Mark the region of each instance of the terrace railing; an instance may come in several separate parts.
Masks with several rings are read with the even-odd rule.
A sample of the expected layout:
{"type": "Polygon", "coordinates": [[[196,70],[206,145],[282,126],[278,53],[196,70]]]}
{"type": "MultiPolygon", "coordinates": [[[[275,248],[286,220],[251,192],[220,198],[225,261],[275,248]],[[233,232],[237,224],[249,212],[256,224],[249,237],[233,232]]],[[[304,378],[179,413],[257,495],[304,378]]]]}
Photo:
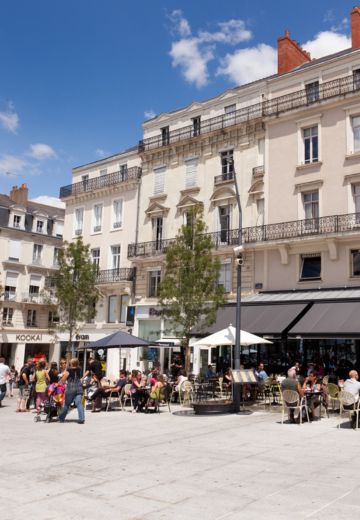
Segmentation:
{"type": "Polygon", "coordinates": [[[114,269],[103,270],[99,271],[96,282],[97,284],[101,284],[114,283],[124,281],[133,281],[135,278],[136,272],[135,268],[118,268],[114,269]]]}
{"type": "Polygon", "coordinates": [[[110,187],[127,181],[140,179],[141,175],[141,168],[136,166],[137,167],[131,167],[124,171],[119,171],[91,179],[84,179],[83,181],[68,185],[60,188],[60,198],[65,198],[71,196],[94,191],[95,190],[106,187],[110,187]]]}
{"type": "MultiPolygon", "coordinates": [[[[354,231],[360,232],[360,213],[351,213],[353,214],[336,215],[300,220],[250,227],[244,227],[242,230],[242,244],[248,244],[267,241],[295,239],[310,236],[323,235],[337,233],[344,233],[354,231]]],[[[128,258],[154,256],[164,254],[167,247],[173,243],[175,239],[157,240],[156,241],[133,244],[129,244],[128,249],[128,258]]],[[[225,230],[207,234],[210,238],[214,248],[217,249],[221,247],[232,246],[239,244],[239,229],[225,230]]]]}

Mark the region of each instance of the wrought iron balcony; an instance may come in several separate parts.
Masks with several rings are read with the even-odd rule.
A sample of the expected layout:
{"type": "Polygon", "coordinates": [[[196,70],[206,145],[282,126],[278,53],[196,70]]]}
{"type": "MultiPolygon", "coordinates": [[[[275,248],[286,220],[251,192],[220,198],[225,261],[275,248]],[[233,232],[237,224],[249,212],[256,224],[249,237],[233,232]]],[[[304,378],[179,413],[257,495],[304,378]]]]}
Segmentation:
{"type": "MultiPolygon", "coordinates": [[[[316,218],[271,224],[260,226],[248,227],[242,228],[242,242],[243,244],[277,240],[288,240],[310,236],[323,235],[338,233],[358,232],[360,236],[360,213],[352,213],[354,214],[335,215],[316,218]]],[[[164,240],[134,244],[129,244],[128,249],[128,258],[145,257],[161,255],[165,253],[167,247],[173,243],[175,239],[164,240]]],[[[239,229],[225,230],[207,234],[210,238],[215,249],[222,247],[238,245],[239,241],[239,229]]]]}
{"type": "Polygon", "coordinates": [[[144,139],[139,142],[139,151],[142,152],[173,144],[179,141],[193,138],[242,123],[251,121],[308,106],[333,98],[360,91],[360,81],[357,76],[350,75],[332,80],[321,84],[315,90],[309,91],[309,89],[304,88],[291,93],[245,107],[228,114],[224,114],[216,117],[201,121],[201,128],[195,128],[191,125],[178,129],[169,132],[166,141],[161,134],[156,136],[144,139]]]}
{"type": "Polygon", "coordinates": [[[228,173],[217,176],[214,177],[214,185],[216,186],[228,181],[232,181],[234,178],[234,174],[235,173],[231,172],[229,173],[228,173]]]}
{"type": "Polygon", "coordinates": [[[118,268],[116,269],[102,270],[98,272],[97,280],[97,284],[104,284],[115,283],[123,281],[134,281],[136,274],[136,268],[118,268]]]}
{"type": "Polygon", "coordinates": [[[253,167],[252,172],[252,176],[255,178],[259,178],[263,177],[265,172],[264,165],[259,166],[253,167]]]}
{"type": "Polygon", "coordinates": [[[102,188],[109,187],[131,180],[138,180],[141,176],[141,168],[136,166],[123,171],[114,172],[103,176],[84,180],[80,182],[65,186],[60,188],[60,198],[65,198],[73,195],[77,195],[90,192],[102,188]]]}

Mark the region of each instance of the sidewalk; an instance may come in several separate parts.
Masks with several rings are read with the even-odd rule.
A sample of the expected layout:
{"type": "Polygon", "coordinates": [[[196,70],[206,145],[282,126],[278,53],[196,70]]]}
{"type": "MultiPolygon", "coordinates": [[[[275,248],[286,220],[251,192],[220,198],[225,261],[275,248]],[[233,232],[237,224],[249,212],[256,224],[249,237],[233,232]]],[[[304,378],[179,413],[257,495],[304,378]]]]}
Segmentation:
{"type": "Polygon", "coordinates": [[[159,414],[134,414],[118,411],[96,414],[86,413],[86,425],[78,425],[76,410],[72,411],[66,424],[34,423],[32,413],[14,414],[16,399],[4,399],[5,408],[0,409],[1,439],[1,453],[0,519],[5,520],[23,518],[55,520],[100,518],[104,520],[178,520],[299,519],[322,519],[356,518],[360,516],[360,495],[357,483],[360,464],[360,430],[356,432],[346,427],[337,430],[338,416],[302,426],[280,423],[280,414],[259,410],[248,416],[233,415],[213,417],[188,416],[181,413],[181,408],[173,406],[174,414],[170,414],[164,406],[159,414]]]}

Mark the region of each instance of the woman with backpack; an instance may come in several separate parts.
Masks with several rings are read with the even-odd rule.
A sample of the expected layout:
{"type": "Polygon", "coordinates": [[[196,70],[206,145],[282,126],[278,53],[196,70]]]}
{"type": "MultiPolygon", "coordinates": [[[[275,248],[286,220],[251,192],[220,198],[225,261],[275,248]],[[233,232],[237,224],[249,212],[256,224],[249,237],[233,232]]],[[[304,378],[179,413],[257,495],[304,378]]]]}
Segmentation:
{"type": "Polygon", "coordinates": [[[65,400],[63,409],[59,417],[59,422],[64,423],[69,407],[73,401],[77,407],[78,415],[78,424],[84,424],[85,420],[85,415],[84,408],[82,403],[83,389],[81,378],[81,372],[79,366],[79,361],[76,357],[70,360],[70,367],[65,370],[59,382],[61,385],[66,383],[65,400]]]}

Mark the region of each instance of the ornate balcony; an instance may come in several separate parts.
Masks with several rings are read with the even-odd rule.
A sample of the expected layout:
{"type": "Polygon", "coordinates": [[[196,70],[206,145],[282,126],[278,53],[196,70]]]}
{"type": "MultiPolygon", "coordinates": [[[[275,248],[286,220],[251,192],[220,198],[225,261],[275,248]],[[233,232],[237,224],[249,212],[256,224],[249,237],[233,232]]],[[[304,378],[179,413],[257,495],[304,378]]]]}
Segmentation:
{"type": "Polygon", "coordinates": [[[114,172],[103,176],[84,180],[80,182],[65,186],[60,188],[60,198],[66,198],[75,195],[91,192],[98,189],[110,187],[130,180],[138,180],[141,176],[141,168],[136,166],[123,171],[114,172]]]}
{"type": "Polygon", "coordinates": [[[116,269],[103,270],[99,271],[97,278],[97,284],[108,284],[120,282],[125,281],[134,281],[136,274],[136,268],[118,268],[116,269]]]}
{"type": "Polygon", "coordinates": [[[220,185],[226,182],[233,181],[234,179],[234,173],[232,172],[230,173],[228,173],[220,175],[214,177],[214,184],[215,186],[220,185]]]}
{"type": "Polygon", "coordinates": [[[305,88],[291,93],[245,107],[228,114],[224,114],[207,120],[201,120],[201,125],[198,129],[191,125],[175,130],[169,132],[165,140],[161,134],[156,136],[144,139],[139,142],[139,153],[169,145],[185,140],[193,138],[219,130],[255,120],[312,105],[330,99],[360,91],[360,80],[355,76],[351,75],[326,82],[319,85],[315,92],[310,92],[305,88]]]}
{"type": "MultiPolygon", "coordinates": [[[[247,244],[267,241],[280,240],[287,240],[312,236],[339,233],[358,232],[360,235],[360,213],[352,213],[354,214],[335,215],[322,217],[311,219],[300,220],[252,227],[246,227],[242,229],[242,243],[247,244]]],[[[167,247],[173,243],[175,239],[167,239],[167,240],[148,242],[128,245],[128,258],[157,256],[165,253],[167,247]]],[[[222,247],[238,245],[239,241],[239,229],[225,230],[207,234],[210,238],[215,249],[222,247]]]]}

